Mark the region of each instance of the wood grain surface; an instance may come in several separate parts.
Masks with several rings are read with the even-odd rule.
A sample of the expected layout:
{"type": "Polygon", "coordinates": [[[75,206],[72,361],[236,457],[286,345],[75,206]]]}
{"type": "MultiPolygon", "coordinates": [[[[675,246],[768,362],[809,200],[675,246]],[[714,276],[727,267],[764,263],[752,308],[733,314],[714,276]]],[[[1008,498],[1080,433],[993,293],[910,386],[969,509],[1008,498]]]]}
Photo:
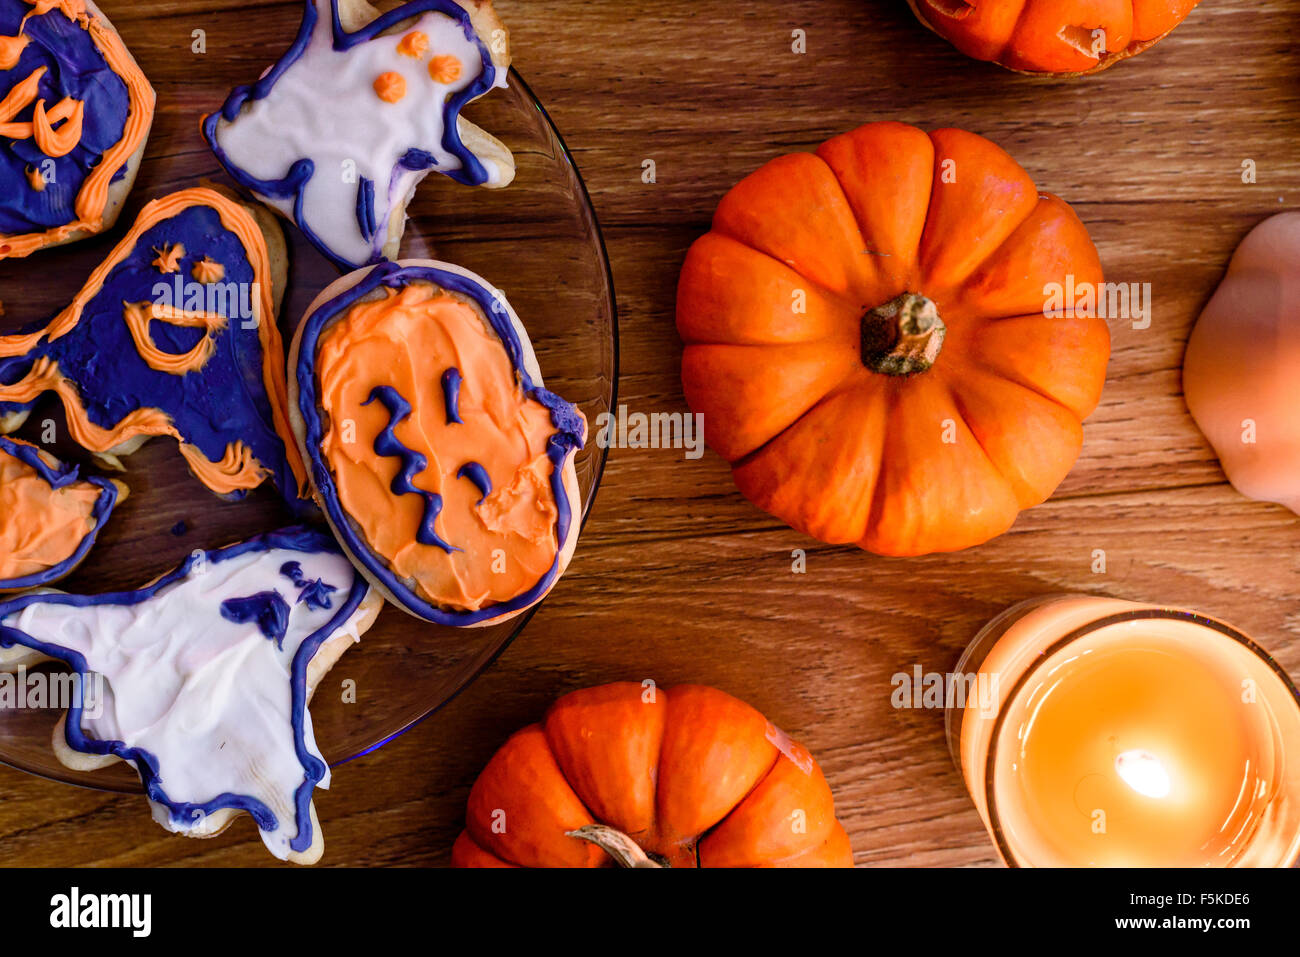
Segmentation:
{"type": "MultiPolygon", "coordinates": [[[[316,797],[327,845],[322,866],[445,864],[475,775],[503,739],[566,690],[616,679],[712,683],[749,701],[813,750],[825,769],[860,865],[991,865],[997,859],[946,751],[941,713],[892,709],[890,675],[914,667],[947,671],[978,627],[1002,608],[1032,595],[1071,590],[1194,606],[1253,633],[1293,675],[1300,672],[1300,532],[1295,514],[1236,495],[1186,411],[1178,372],[1189,329],[1242,236],[1263,217],[1295,205],[1300,184],[1297,1],[1204,0],[1169,38],[1094,78],[1037,81],[969,60],[917,24],[902,0],[496,0],[511,33],[516,65],[555,119],[582,170],[607,237],[619,302],[621,341],[620,400],[638,412],[683,410],[673,309],[677,269],[723,192],[763,162],[871,120],[896,119],[926,127],[959,126],[990,137],[1014,155],[1041,187],[1070,201],[1091,231],[1110,281],[1151,283],[1154,306],[1149,329],[1113,323],[1113,355],[1101,406],[1087,423],[1082,458],[1053,498],[992,543],[954,555],[895,561],[818,543],[788,529],[742,500],[716,454],[688,462],[679,450],[615,450],[572,567],[525,631],[489,671],[440,712],[392,744],[336,770],[332,788],[316,797]],[[792,574],[792,549],[807,550],[806,574],[792,574]],[[1092,551],[1106,550],[1108,572],[1092,574],[1092,551]],[[791,52],[792,30],[806,31],[806,54],[791,52]],[[1242,183],[1242,161],[1254,160],[1258,182],[1242,183]],[[655,160],[656,182],[642,182],[643,160],[655,160]]],[[[247,817],[210,842],[171,837],[151,821],[142,798],[79,790],[0,768],[0,864],[273,865],[247,817]]],[[[259,71],[287,44],[298,18],[297,3],[197,2],[102,2],[158,90],[160,114],[141,179],[201,146],[196,116],[215,105],[192,96],[187,77],[208,67],[189,53],[191,30],[206,29],[209,50],[222,49],[231,85],[259,71]]]]}

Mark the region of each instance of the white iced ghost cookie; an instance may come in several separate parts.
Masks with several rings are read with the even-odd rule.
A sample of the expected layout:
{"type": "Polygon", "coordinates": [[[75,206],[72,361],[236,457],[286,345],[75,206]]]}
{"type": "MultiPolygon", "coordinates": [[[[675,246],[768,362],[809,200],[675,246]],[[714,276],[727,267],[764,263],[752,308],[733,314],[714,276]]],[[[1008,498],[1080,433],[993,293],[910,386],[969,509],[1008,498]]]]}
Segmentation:
{"type": "Polygon", "coordinates": [[[514,160],[506,146],[458,115],[465,105],[495,87],[505,87],[509,61],[508,35],[488,0],[411,0],[383,13],[361,0],[305,0],[303,23],[292,46],[256,83],[233,90],[220,110],[203,119],[203,134],[224,168],[242,186],[295,223],[313,244],[340,266],[355,268],[395,257],[404,228],[406,207],[420,181],[433,170],[466,184],[501,188],[514,178],[514,160]]]}
{"type": "Polygon", "coordinates": [[[124,759],[139,772],[156,821],[168,830],[194,837],[214,837],[243,811],[253,816],[266,846],[276,857],[298,863],[315,863],[324,845],[311,797],[314,787],[329,787],[330,772],[318,749],[307,705],[320,679],[373,622],[384,602],[323,531],[301,527],[269,533],[234,546],[193,554],[181,567],[137,591],[91,596],[54,593],[28,594],[0,603],[0,668],[9,670],[47,658],[65,661],[77,675],[75,699],[53,735],[55,755],[68,767],[89,771],[124,759]]]}

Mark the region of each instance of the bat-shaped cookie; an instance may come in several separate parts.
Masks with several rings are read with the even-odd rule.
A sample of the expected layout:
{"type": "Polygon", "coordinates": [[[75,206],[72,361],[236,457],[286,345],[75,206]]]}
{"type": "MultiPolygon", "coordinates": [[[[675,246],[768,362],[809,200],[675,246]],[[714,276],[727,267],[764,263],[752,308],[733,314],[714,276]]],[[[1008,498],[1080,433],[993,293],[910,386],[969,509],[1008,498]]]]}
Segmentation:
{"type": "Polygon", "coordinates": [[[447,626],[481,626],[507,620],[539,602],[564,573],[577,541],[582,510],[573,457],[586,439],[587,424],[580,410],[543,387],[538,363],[523,326],[501,293],[475,274],[450,264],[423,259],[385,263],[344,276],[321,293],[301,323],[290,354],[291,417],[322,509],[347,553],[390,600],[412,615],[447,626]]]}
{"type": "Polygon", "coordinates": [[[266,210],[244,206],[214,190],[194,187],[146,204],[129,232],[65,308],[49,322],[16,335],[0,336],[0,434],[17,430],[41,395],[52,391],[61,399],[72,439],[112,468],[152,436],[172,436],[193,473],[216,494],[236,499],[269,478],[293,508],[310,507],[300,496],[306,476],[288,422],[283,348],[275,319],[286,271],[283,236],[266,210]]]}
{"type": "Polygon", "coordinates": [[[340,267],[354,268],[396,256],[405,223],[405,209],[419,182],[432,170],[469,185],[504,187],[514,178],[514,161],[506,146],[459,116],[463,106],[497,86],[504,87],[509,63],[508,37],[489,0],[411,0],[383,13],[361,0],[304,0],[304,18],[292,47],[255,83],[233,89],[220,111],[203,119],[202,132],[221,163],[237,182],[298,225],[306,237],[340,267]]]}
{"type": "Polygon", "coordinates": [[[370,626],[383,604],[326,533],[310,528],[290,528],[214,551],[194,553],[182,566],[140,590],[102,595],[29,594],[0,603],[0,666],[10,670],[49,658],[65,662],[77,674],[77,696],[53,735],[54,752],[67,767],[89,771],[124,759],[138,771],[155,818],[167,830],[195,837],[215,836],[243,811],[252,815],[270,852],[282,859],[309,864],[319,859],[324,845],[311,797],[314,787],[329,787],[329,770],[317,748],[307,705],[324,674],[370,626]]]}
{"type": "Polygon", "coordinates": [[[117,503],[127,497],[127,488],[122,482],[96,477],[80,479],[78,467],[61,463],[51,455],[26,442],[0,437],[0,593],[47,585],[69,575],[86,556],[117,503]]]}
{"type": "Polygon", "coordinates": [[[41,248],[74,241],[112,227],[135,178],[154,116],[155,93],[110,23],[90,0],[0,0],[0,259],[25,256],[41,248]]]}

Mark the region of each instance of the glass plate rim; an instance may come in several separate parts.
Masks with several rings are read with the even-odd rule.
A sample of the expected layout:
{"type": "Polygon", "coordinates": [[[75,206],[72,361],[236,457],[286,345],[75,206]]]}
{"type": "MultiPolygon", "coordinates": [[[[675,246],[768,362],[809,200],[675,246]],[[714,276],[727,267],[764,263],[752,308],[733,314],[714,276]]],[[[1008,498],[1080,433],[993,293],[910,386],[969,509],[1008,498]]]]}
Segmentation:
{"type": "MultiPolygon", "coordinates": [[[[541,101],[516,68],[511,66],[507,72],[519,85],[521,91],[538,111],[559,146],[564,161],[573,173],[580,197],[591,217],[592,229],[609,293],[611,352],[610,408],[616,409],[618,404],[620,369],[620,344],[617,295],[604,232],[581,171],[563,135],[541,101]]],[[[450,695],[421,714],[367,747],[329,764],[331,769],[340,767],[376,751],[405,734],[444,708],[475,682],[513,643],[545,603],[545,597],[520,616],[517,624],[508,635],[450,695]]],[[[27,767],[21,762],[0,756],[0,765],[48,781],[92,791],[122,794],[144,794],[138,781],[129,784],[106,781],[102,784],[70,780],[27,767]]],[[[585,502],[579,533],[585,530],[601,486],[608,459],[608,448],[601,448],[591,490],[585,502]]]]}

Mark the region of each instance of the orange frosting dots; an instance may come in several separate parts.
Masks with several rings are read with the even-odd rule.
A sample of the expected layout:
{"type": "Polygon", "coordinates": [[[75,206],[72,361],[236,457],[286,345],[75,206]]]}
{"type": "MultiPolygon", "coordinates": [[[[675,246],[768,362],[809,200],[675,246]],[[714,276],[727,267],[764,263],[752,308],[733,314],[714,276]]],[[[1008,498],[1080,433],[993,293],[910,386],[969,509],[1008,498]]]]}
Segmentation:
{"type": "Polygon", "coordinates": [[[396,72],[389,71],[381,74],[374,82],[374,89],[380,99],[389,103],[395,103],[401,100],[406,94],[406,82],[404,77],[396,72]]]}
{"type": "Polygon", "coordinates": [[[428,70],[432,79],[438,83],[447,84],[455,82],[461,75],[462,67],[460,60],[452,55],[437,55],[430,60],[428,70]]]}
{"type": "Polygon", "coordinates": [[[186,254],[183,244],[171,244],[160,247],[155,247],[153,250],[157,255],[151,264],[162,273],[167,274],[179,271],[180,259],[186,254]]]}
{"type": "Polygon", "coordinates": [[[412,31],[403,36],[397,46],[397,52],[402,55],[419,59],[427,51],[429,43],[427,35],[421,31],[412,31]]]}
{"type": "Polygon", "coordinates": [[[198,283],[209,284],[219,282],[224,278],[225,270],[222,264],[205,256],[194,264],[191,271],[192,276],[198,283]]]}
{"type": "Polygon", "coordinates": [[[557,554],[555,527],[557,511],[550,481],[553,466],[545,451],[554,429],[548,409],[525,395],[503,347],[474,305],[425,283],[416,283],[353,306],[322,333],[317,353],[318,394],[325,429],[320,449],[334,476],[340,503],[370,547],[398,577],[410,581],[425,600],[449,609],[474,610],[513,598],[536,584],[550,568],[557,554]],[[416,541],[426,504],[419,494],[394,494],[390,485],[403,466],[400,457],[378,455],[374,441],[391,423],[384,403],[367,401],[376,387],[390,386],[413,408],[410,415],[392,428],[398,442],[426,459],[427,467],[413,476],[413,485],[443,497],[435,528],[441,539],[459,550],[451,552],[416,541]],[[449,422],[441,377],[452,366],[461,373],[458,404],[459,422],[449,422]],[[493,486],[486,498],[473,482],[456,474],[470,462],[483,466],[493,486]]]}
{"type": "Polygon", "coordinates": [[[0,449],[0,580],[13,580],[41,573],[71,558],[84,538],[94,528],[93,510],[102,492],[101,488],[81,480],[55,490],[28,464],[0,449]]]}

